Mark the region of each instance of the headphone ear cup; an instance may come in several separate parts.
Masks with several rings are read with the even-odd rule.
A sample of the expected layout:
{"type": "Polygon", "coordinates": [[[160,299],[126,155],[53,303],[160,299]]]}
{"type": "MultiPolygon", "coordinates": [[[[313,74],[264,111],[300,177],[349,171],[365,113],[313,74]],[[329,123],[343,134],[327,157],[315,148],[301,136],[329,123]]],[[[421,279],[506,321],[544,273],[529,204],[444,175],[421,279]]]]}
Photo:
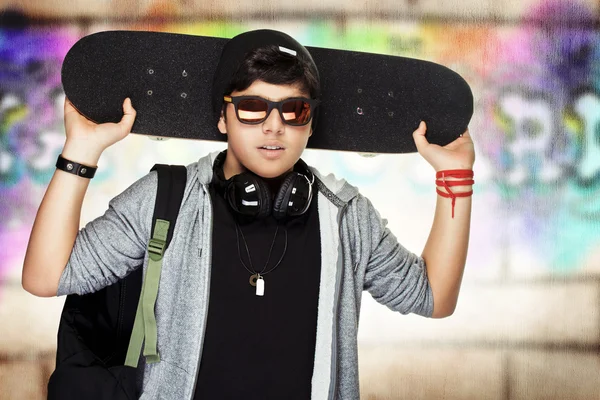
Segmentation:
{"type": "Polygon", "coordinates": [[[306,176],[296,172],[292,172],[287,175],[282,183],[273,203],[273,215],[277,220],[282,219],[288,216],[296,216],[305,213],[309,206],[312,199],[312,190],[311,185],[306,176]]]}
{"type": "Polygon", "coordinates": [[[242,215],[255,218],[264,218],[271,214],[271,196],[267,185],[260,179],[251,174],[246,173],[242,173],[231,178],[229,183],[225,191],[225,196],[231,208],[236,212],[242,215]]]}

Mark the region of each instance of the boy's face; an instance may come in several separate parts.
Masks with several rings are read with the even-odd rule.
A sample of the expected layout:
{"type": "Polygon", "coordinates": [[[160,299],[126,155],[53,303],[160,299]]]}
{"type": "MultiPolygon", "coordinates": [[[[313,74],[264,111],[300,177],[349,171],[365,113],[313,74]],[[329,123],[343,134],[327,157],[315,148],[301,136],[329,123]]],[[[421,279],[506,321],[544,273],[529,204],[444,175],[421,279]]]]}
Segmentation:
{"type": "MultiPolygon", "coordinates": [[[[285,124],[282,120],[278,111],[274,108],[264,122],[256,125],[242,124],[236,117],[234,105],[229,103],[226,107],[226,118],[221,117],[218,123],[218,128],[221,133],[228,135],[228,148],[227,155],[224,165],[224,174],[227,179],[248,169],[263,178],[276,178],[291,170],[302,154],[312,133],[311,122],[304,126],[293,126],[285,124]],[[264,146],[276,146],[282,149],[274,150],[266,150],[264,146]]],[[[245,90],[232,92],[230,96],[255,95],[274,102],[293,97],[309,97],[308,93],[301,91],[298,87],[290,85],[275,85],[260,81],[256,81],[245,90]]]]}

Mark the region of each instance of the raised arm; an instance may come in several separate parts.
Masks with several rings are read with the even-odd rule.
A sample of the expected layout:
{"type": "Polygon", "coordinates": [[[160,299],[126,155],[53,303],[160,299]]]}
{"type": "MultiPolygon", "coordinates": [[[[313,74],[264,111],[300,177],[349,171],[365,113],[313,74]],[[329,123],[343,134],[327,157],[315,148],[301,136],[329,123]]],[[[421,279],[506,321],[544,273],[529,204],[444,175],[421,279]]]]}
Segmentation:
{"type": "MultiPolygon", "coordinates": [[[[453,208],[451,199],[438,194],[434,219],[430,233],[422,254],[433,295],[434,310],[432,317],[439,318],[451,315],[454,311],[456,306],[465,265],[469,239],[471,215],[471,196],[457,197],[453,208]]],[[[429,143],[425,137],[426,133],[426,126],[423,121],[413,135],[419,153],[432,165],[436,172],[452,170],[472,170],[475,159],[474,146],[468,131],[449,144],[443,147],[429,143]]],[[[471,191],[473,186],[469,185],[450,186],[452,193],[459,194],[471,191]]],[[[437,186],[440,191],[447,193],[447,188],[437,186]]],[[[446,180],[462,180],[451,177],[446,180]]]]}
{"type": "MultiPolygon", "coordinates": [[[[56,170],[50,182],[37,213],[30,237],[24,261],[22,276],[22,285],[25,290],[39,297],[51,297],[56,295],[60,277],[69,259],[79,228],[82,203],[90,180],[61,170],[56,170]]],[[[88,120],[79,113],[67,99],[65,99],[64,114],[66,140],[62,155],[65,159],[89,166],[96,166],[102,152],[111,145],[124,138],[131,130],[136,114],[129,99],[125,100],[123,104],[124,116],[119,123],[96,124],[88,120]]]]}

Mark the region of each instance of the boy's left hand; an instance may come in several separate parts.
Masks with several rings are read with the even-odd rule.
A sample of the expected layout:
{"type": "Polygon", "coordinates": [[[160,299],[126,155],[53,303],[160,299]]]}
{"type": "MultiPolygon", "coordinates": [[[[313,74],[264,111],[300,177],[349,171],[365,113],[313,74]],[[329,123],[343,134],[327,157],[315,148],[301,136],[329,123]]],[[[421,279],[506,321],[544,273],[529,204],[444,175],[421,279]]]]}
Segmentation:
{"type": "Polygon", "coordinates": [[[436,172],[441,170],[462,169],[472,170],[475,159],[474,145],[470,136],[468,130],[455,140],[443,147],[436,144],[429,143],[425,136],[426,134],[426,125],[424,121],[421,121],[420,125],[413,133],[413,137],[418,151],[424,159],[432,165],[436,172]]]}

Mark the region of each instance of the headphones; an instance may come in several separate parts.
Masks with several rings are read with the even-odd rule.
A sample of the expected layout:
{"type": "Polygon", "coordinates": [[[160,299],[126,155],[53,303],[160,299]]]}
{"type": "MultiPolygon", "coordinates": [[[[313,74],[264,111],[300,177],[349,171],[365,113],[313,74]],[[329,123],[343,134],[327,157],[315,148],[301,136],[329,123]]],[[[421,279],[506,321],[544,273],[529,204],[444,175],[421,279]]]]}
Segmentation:
{"type": "Polygon", "coordinates": [[[227,151],[226,149],[217,156],[213,165],[213,182],[233,211],[241,215],[257,219],[261,219],[271,215],[278,220],[302,215],[308,210],[313,196],[313,185],[315,178],[304,161],[300,159],[292,171],[286,174],[277,193],[273,196],[266,182],[255,174],[248,171],[234,176],[227,180],[224,176],[223,167],[227,151]]]}

